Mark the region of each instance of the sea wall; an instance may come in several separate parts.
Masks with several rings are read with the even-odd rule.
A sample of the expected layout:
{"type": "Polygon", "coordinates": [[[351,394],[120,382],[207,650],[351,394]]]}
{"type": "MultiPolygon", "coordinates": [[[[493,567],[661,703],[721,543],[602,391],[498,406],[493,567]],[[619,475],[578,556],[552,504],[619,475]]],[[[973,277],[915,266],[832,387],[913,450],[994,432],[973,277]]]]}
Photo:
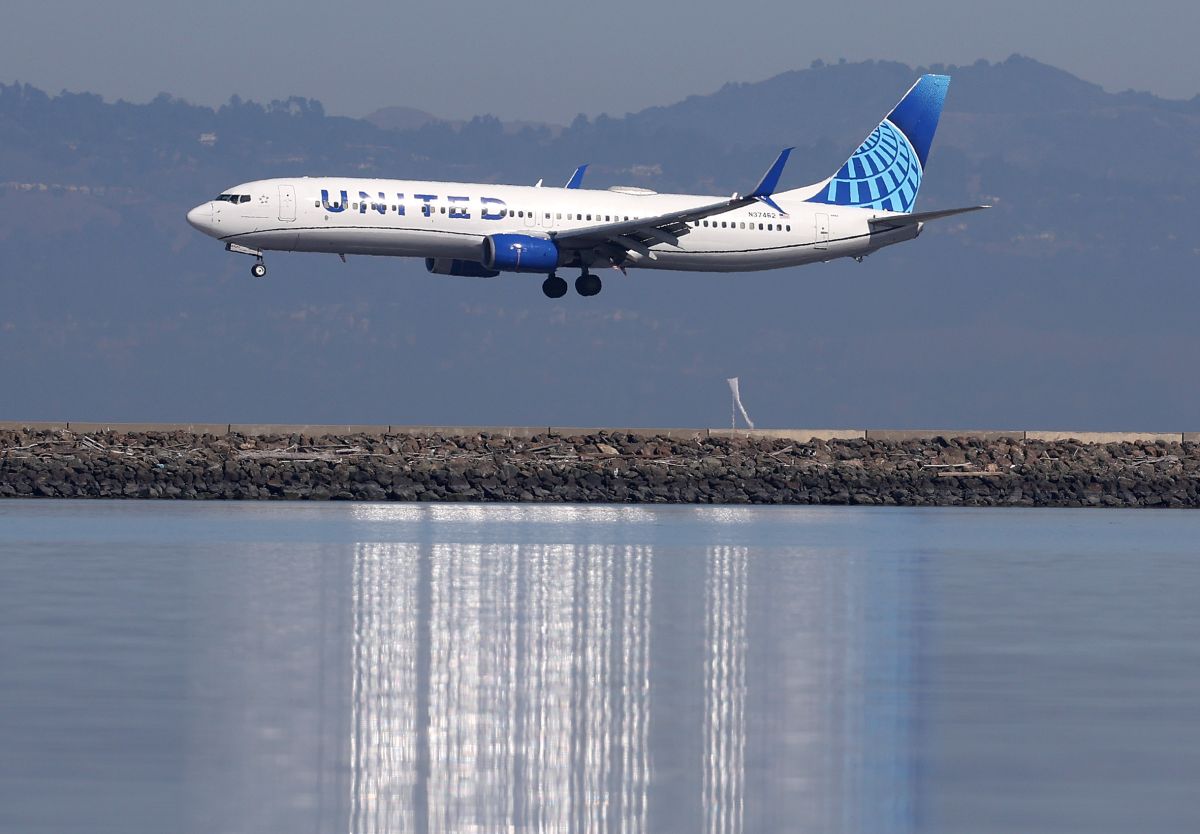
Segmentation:
{"type": "Polygon", "coordinates": [[[955,437],[953,432],[865,433],[834,432],[756,433],[697,431],[512,430],[348,429],[336,432],[239,430],[226,425],[164,430],[73,425],[69,427],[0,425],[0,498],[31,497],[210,499],[711,503],[1112,507],[1200,507],[1200,439],[1190,435],[1135,435],[1111,442],[1085,442],[1066,433],[986,432],[955,437]]]}

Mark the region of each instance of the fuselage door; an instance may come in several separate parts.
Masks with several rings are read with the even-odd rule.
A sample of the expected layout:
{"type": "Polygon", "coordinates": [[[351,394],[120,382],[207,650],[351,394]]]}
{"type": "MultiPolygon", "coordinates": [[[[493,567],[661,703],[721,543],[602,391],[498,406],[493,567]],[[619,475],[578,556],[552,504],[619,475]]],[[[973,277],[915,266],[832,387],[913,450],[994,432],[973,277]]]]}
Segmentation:
{"type": "Polygon", "coordinates": [[[294,185],[281,185],[278,187],[279,205],[279,209],[278,216],[280,221],[291,222],[296,220],[296,198],[294,185]]]}
{"type": "Polygon", "coordinates": [[[817,213],[815,216],[815,238],[814,249],[827,249],[830,236],[830,232],[829,215],[824,213],[817,213]]]}

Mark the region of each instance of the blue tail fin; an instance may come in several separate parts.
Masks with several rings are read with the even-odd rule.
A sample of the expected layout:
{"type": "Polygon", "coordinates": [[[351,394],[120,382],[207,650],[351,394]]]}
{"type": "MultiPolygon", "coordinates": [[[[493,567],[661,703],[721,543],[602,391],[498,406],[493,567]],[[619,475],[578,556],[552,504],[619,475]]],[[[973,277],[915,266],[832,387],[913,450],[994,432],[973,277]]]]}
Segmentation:
{"type": "Polygon", "coordinates": [[[887,117],[862,144],[836,174],[822,186],[809,202],[911,213],[915,204],[923,173],[950,81],[949,75],[925,75],[920,78],[887,117]]]}

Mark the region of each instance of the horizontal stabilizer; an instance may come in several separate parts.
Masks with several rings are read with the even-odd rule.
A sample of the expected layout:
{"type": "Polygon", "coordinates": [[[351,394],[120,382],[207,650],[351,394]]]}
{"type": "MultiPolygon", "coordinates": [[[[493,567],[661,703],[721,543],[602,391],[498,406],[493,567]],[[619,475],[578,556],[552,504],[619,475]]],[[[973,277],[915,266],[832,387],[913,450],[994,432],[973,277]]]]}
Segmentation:
{"type": "Polygon", "coordinates": [[[988,205],[959,208],[911,214],[895,215],[873,218],[869,222],[872,227],[883,228],[900,228],[914,225],[929,221],[992,208],[988,205]]]}

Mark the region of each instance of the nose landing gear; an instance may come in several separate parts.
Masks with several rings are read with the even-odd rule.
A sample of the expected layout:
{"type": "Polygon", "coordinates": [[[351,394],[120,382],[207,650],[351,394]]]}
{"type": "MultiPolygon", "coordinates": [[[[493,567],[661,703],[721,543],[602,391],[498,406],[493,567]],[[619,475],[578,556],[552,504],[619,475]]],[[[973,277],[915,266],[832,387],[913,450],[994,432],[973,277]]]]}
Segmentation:
{"type": "Polygon", "coordinates": [[[263,258],[263,254],[261,250],[255,249],[231,242],[226,242],[226,251],[242,254],[249,255],[255,258],[256,262],[251,268],[252,277],[259,278],[265,277],[267,271],[263,258]]]}

